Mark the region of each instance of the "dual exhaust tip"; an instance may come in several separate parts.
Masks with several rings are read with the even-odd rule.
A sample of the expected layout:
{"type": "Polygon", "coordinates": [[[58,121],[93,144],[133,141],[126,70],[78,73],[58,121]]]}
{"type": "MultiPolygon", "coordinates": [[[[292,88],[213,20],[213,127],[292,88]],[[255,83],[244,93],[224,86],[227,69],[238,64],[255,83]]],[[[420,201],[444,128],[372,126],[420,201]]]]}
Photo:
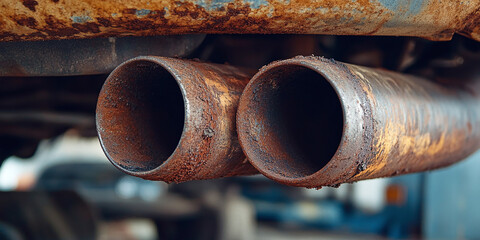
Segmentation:
{"type": "Polygon", "coordinates": [[[177,182],[261,173],[278,182],[294,186],[313,187],[327,186],[367,179],[428,170],[446,166],[461,160],[480,147],[480,120],[479,97],[467,90],[447,88],[424,79],[392,72],[351,65],[316,57],[298,57],[269,64],[258,72],[231,66],[168,58],[148,56],[136,58],[123,63],[113,71],[104,84],[97,105],[97,129],[101,144],[108,158],[116,167],[129,174],[146,179],[177,182]]]}

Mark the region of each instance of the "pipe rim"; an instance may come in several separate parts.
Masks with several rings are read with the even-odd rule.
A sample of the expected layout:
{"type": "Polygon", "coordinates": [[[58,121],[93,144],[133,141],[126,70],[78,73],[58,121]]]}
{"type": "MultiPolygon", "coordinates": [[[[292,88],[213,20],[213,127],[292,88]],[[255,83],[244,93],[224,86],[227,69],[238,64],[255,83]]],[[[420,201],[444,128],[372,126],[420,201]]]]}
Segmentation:
{"type": "MultiPolygon", "coordinates": [[[[181,156],[180,149],[181,146],[185,140],[184,136],[188,130],[188,120],[190,117],[189,110],[190,108],[185,87],[182,82],[182,79],[177,77],[178,73],[169,64],[170,59],[164,57],[144,56],[139,56],[126,61],[121,64],[110,73],[107,79],[123,69],[122,68],[127,65],[136,62],[145,61],[154,63],[158,65],[163,69],[168,72],[175,81],[182,95],[184,118],[182,131],[176,146],[175,148],[168,158],[164,160],[160,164],[153,168],[141,171],[133,171],[118,164],[110,154],[105,145],[101,132],[99,129],[98,112],[96,112],[96,127],[101,147],[107,158],[115,167],[130,175],[148,179],[157,179],[151,176],[157,175],[169,165],[172,160],[181,156]]],[[[101,92],[102,94],[104,91],[103,86],[101,92]]],[[[97,103],[97,110],[99,107],[99,103],[97,103]]]]}

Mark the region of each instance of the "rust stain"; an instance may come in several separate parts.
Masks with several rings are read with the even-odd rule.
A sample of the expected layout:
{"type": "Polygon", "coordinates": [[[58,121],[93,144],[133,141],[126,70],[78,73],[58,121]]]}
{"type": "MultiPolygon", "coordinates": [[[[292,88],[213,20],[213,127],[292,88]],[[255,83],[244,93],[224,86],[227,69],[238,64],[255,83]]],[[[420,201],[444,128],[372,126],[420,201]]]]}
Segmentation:
{"type": "Polygon", "coordinates": [[[462,31],[460,31],[460,34],[464,35],[478,41],[480,41],[480,8],[468,15],[464,22],[464,26],[462,31]]]}
{"type": "Polygon", "coordinates": [[[29,9],[34,12],[36,11],[36,7],[38,4],[39,3],[35,0],[22,0],[22,4],[29,9]]]}
{"type": "Polygon", "coordinates": [[[17,18],[17,23],[22,26],[25,26],[31,28],[35,28],[37,26],[37,22],[34,18],[25,16],[20,16],[18,17],[17,18]]]}
{"type": "Polygon", "coordinates": [[[136,35],[141,36],[195,33],[291,33],[353,35],[390,35],[417,36],[439,40],[446,40],[455,32],[460,32],[469,36],[478,36],[477,18],[480,0],[474,0],[466,2],[448,1],[430,1],[416,14],[408,15],[408,8],[390,9],[378,0],[369,1],[365,0],[292,0],[288,1],[276,0],[257,0],[253,1],[235,0],[218,3],[214,1],[197,1],[193,0],[181,1],[171,0],[167,1],[157,0],[148,1],[144,0],[134,1],[120,0],[116,1],[76,0],[22,0],[21,4],[27,8],[20,8],[14,4],[1,5],[0,18],[2,25],[0,32],[0,41],[7,41],[83,38],[136,35]],[[34,19],[37,24],[26,27],[18,22],[18,15],[34,19]]]}

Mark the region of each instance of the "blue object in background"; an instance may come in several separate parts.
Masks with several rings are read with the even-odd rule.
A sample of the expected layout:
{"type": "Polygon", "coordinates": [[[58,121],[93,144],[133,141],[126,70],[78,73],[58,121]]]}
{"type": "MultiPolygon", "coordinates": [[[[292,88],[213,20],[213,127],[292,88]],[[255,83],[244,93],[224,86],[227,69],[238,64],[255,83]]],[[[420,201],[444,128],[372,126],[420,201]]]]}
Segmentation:
{"type": "Polygon", "coordinates": [[[423,184],[423,173],[415,173],[394,177],[389,179],[389,185],[395,185],[400,186],[403,191],[401,193],[404,198],[402,202],[396,204],[388,203],[383,210],[375,214],[369,214],[359,211],[353,211],[351,215],[347,219],[348,231],[355,233],[368,233],[380,235],[387,237],[390,239],[416,239],[420,231],[421,219],[421,211],[423,184]]]}
{"type": "Polygon", "coordinates": [[[480,154],[480,150],[467,159],[451,167],[426,174],[425,185],[425,190],[423,232],[424,239],[480,239],[480,154]]]}

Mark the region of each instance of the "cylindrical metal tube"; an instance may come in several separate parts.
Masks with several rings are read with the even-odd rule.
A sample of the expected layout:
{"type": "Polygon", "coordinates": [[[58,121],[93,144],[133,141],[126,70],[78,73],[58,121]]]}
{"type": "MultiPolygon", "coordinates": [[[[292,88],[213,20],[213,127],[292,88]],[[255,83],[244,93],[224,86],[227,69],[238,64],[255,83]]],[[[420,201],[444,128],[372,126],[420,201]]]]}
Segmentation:
{"type": "Polygon", "coordinates": [[[98,99],[96,116],[97,130],[102,147],[108,158],[115,166],[126,173],[146,179],[170,182],[180,182],[192,180],[216,178],[237,175],[255,174],[257,172],[246,160],[238,143],[235,127],[235,116],[240,95],[253,72],[231,66],[160,57],[137,57],[125,62],[115,69],[106,80],[98,99]]]}
{"type": "Polygon", "coordinates": [[[266,66],[255,75],[245,89],[240,101],[237,117],[237,125],[240,142],[247,157],[258,170],[269,178],[288,185],[310,187],[332,186],[342,183],[428,170],[446,166],[461,160],[480,147],[480,97],[471,91],[464,89],[447,88],[429,81],[416,77],[378,69],[373,69],[312,57],[297,57],[292,59],[276,62],[266,66]]]}

